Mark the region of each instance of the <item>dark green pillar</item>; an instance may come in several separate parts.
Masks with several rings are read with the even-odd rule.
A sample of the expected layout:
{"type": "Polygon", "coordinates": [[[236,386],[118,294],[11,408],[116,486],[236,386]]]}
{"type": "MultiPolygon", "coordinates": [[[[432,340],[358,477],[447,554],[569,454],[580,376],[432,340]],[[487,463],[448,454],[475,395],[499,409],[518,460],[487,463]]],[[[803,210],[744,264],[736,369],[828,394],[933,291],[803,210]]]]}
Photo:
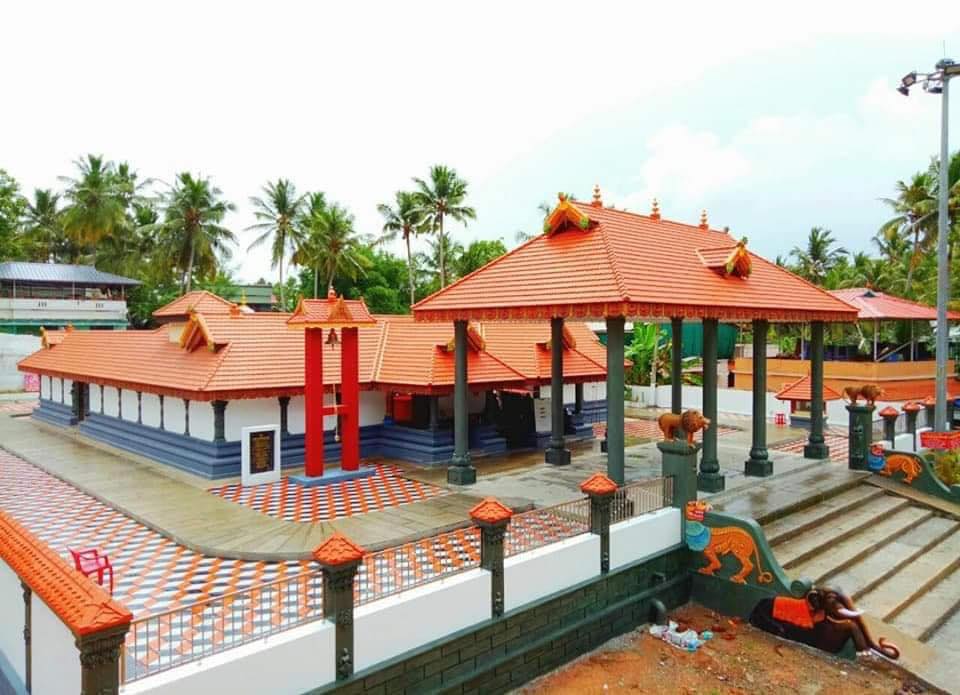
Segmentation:
{"type": "Polygon", "coordinates": [[[138,391],[137,394],[137,424],[142,424],[142,392],[138,391]]]}
{"type": "Polygon", "coordinates": [[[811,361],[811,426],[808,443],[804,448],[804,457],[814,459],[829,459],[829,447],[825,444],[824,433],[824,413],[823,390],[824,368],[824,325],[822,321],[813,321],[811,325],[811,339],[809,348],[811,361]]]}
{"type": "Polygon", "coordinates": [[[901,408],[905,414],[907,431],[912,437],[912,442],[913,450],[916,451],[917,445],[917,421],[919,412],[923,407],[920,403],[914,402],[908,402],[901,408]]]}
{"type": "Polygon", "coordinates": [[[159,428],[161,431],[165,431],[164,418],[164,402],[165,398],[163,394],[158,394],[159,404],[159,428]]]}
{"type": "Polygon", "coordinates": [[[575,403],[574,412],[578,415],[582,414],[584,402],[584,387],[583,383],[577,383],[575,386],[575,403]]]}
{"type": "Polygon", "coordinates": [[[361,558],[348,558],[333,564],[332,559],[327,561],[318,559],[323,575],[323,588],[322,597],[324,618],[335,624],[336,679],[341,680],[351,677],[354,670],[354,623],[353,619],[354,597],[354,581],[361,558]]]}
{"type": "Polygon", "coordinates": [[[766,341],[769,324],[766,319],[755,319],[752,324],[753,334],[752,438],[752,444],[749,458],[745,463],[745,475],[765,477],[773,474],[773,463],[769,459],[766,441],[766,408],[767,386],[766,341]]]}
{"type": "Polygon", "coordinates": [[[548,464],[559,465],[566,465],[570,463],[570,451],[565,449],[564,436],[565,425],[564,420],[563,373],[563,332],[564,320],[560,317],[553,317],[551,321],[551,436],[550,443],[545,453],[545,459],[548,464]]]}
{"type": "Polygon", "coordinates": [[[698,479],[697,470],[697,454],[700,448],[698,444],[688,445],[685,439],[677,439],[670,441],[663,441],[657,442],[657,446],[661,453],[662,459],[661,467],[663,478],[672,480],[672,506],[680,510],[681,516],[682,537],[686,530],[686,506],[688,502],[697,500],[698,479]]]}
{"type": "Polygon", "coordinates": [[[190,436],[190,401],[187,399],[183,399],[185,411],[185,429],[184,436],[190,436]]]}
{"type": "Polygon", "coordinates": [[[83,409],[82,392],[82,382],[73,381],[71,386],[72,404],[72,414],[75,420],[78,421],[82,420],[84,415],[83,409]]]}
{"type": "Polygon", "coordinates": [[[682,339],[683,321],[682,317],[672,317],[671,322],[672,348],[671,361],[671,411],[676,414],[682,413],[682,388],[683,384],[682,371],[682,339]]]}
{"type": "Polygon", "coordinates": [[[899,414],[892,408],[887,407],[879,413],[884,422],[883,428],[884,430],[884,439],[890,442],[891,449],[893,447],[896,435],[896,422],[899,414]]]}
{"type": "Polygon", "coordinates": [[[225,411],[228,402],[224,400],[216,400],[211,403],[214,414],[214,443],[225,443],[225,411]]]}
{"type": "Polygon", "coordinates": [[[853,470],[868,470],[868,458],[870,447],[872,443],[872,416],[875,406],[850,404],[845,407],[849,413],[849,419],[848,434],[849,438],[848,457],[848,467],[853,470]]]}
{"type": "Polygon", "coordinates": [[[607,474],[619,487],[625,483],[624,458],[624,335],[625,317],[606,317],[607,333],[607,382],[606,386],[607,410],[606,440],[607,444],[607,474]]]}
{"type": "Polygon", "coordinates": [[[122,389],[118,387],[117,389],[118,405],[118,413],[117,418],[123,420],[122,411],[122,389]]]}
{"type": "Polygon", "coordinates": [[[280,421],[281,437],[288,436],[289,434],[288,421],[288,413],[290,400],[290,396],[279,396],[278,400],[280,408],[280,421]]]}
{"type": "MultiPolygon", "coordinates": [[[[479,515],[475,516],[472,509],[471,514],[472,521],[481,529],[481,552],[480,567],[491,573],[491,612],[493,617],[503,616],[505,603],[504,576],[504,542],[506,531],[510,521],[510,510],[503,506],[503,513],[487,514],[488,509],[483,509],[479,515]]],[[[480,507],[489,507],[489,503],[483,502],[473,509],[480,507]]]]}
{"type": "Polygon", "coordinates": [[[24,621],[23,634],[25,653],[24,685],[27,693],[32,693],[32,639],[31,635],[32,625],[32,591],[26,583],[21,582],[22,593],[24,604],[24,621]]]}
{"type": "MultiPolygon", "coordinates": [[[[608,573],[610,568],[610,537],[611,509],[615,498],[618,494],[618,487],[608,478],[604,477],[600,479],[594,476],[581,485],[581,490],[590,498],[590,533],[600,536],[601,548],[600,562],[602,575],[608,573]]],[[[621,508],[627,500],[622,497],[616,501],[621,508]]]]}
{"type": "Polygon", "coordinates": [[[121,648],[130,624],[77,637],[75,643],[78,649],[81,666],[81,678],[80,691],[81,695],[116,695],[119,691],[119,663],[121,648]]]}
{"type": "Polygon", "coordinates": [[[471,464],[469,449],[468,379],[467,366],[467,322],[463,320],[454,321],[455,335],[455,377],[454,400],[454,451],[447,477],[449,483],[457,485],[468,485],[476,482],[476,470],[471,464]]]}
{"type": "Polygon", "coordinates": [[[717,492],[725,489],[725,477],[720,472],[717,443],[717,401],[718,397],[717,388],[718,319],[703,319],[703,414],[711,423],[703,432],[703,445],[700,472],[698,476],[698,489],[707,492],[717,492]]]}

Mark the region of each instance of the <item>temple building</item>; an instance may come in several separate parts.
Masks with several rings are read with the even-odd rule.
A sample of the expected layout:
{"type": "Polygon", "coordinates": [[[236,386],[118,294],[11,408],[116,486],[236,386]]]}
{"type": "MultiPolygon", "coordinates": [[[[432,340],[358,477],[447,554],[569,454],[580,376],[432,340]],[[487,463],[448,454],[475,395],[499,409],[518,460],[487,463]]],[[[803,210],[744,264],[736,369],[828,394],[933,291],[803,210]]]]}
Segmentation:
{"type": "MultiPolygon", "coordinates": [[[[290,313],[256,312],[207,292],[192,292],[157,310],[154,315],[160,325],[157,329],[117,332],[45,331],[42,349],[18,363],[20,370],[41,375],[40,405],[33,416],[54,425],[77,428],[82,434],[210,479],[239,475],[242,428],[255,425],[279,424],[282,432],[282,460],[285,468],[304,463],[304,335],[289,327],[290,313]]],[[[360,448],[362,457],[381,456],[426,463],[448,462],[452,453],[454,365],[453,325],[416,325],[411,316],[377,315],[373,326],[359,328],[360,448]]],[[[546,445],[551,424],[541,416],[550,390],[552,344],[549,325],[479,322],[469,324],[469,389],[470,447],[475,456],[546,445]]],[[[576,438],[592,438],[592,421],[605,417],[606,351],[585,324],[570,322],[561,336],[567,435],[576,438]]],[[[334,404],[340,402],[340,353],[331,345],[323,360],[324,402],[334,404]]],[[[337,415],[324,418],[326,458],[336,460],[340,447],[337,415]]]]}

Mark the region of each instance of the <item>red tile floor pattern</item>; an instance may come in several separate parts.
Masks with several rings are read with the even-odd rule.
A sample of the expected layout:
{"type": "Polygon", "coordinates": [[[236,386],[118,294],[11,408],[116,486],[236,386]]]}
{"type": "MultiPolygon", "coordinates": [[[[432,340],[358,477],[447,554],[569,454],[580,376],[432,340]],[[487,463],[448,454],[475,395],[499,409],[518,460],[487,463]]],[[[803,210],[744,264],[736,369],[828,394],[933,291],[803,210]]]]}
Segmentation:
{"type": "MultiPolygon", "coordinates": [[[[652,439],[661,439],[663,435],[656,420],[644,419],[625,419],[624,424],[624,428],[625,436],[629,436],[652,439]]],[[[600,438],[604,436],[606,428],[606,422],[598,422],[593,425],[594,435],[600,438]]],[[[720,425],[718,431],[718,435],[722,435],[737,431],[735,428],[729,427],[724,425],[720,425]]],[[[695,435],[696,440],[702,440],[702,431],[695,435]]]]}
{"type": "MultiPolygon", "coordinates": [[[[829,460],[835,462],[846,462],[848,458],[849,448],[849,441],[847,432],[845,430],[833,429],[827,429],[824,435],[825,442],[829,448],[829,460]]],[[[769,447],[772,449],[789,453],[798,454],[802,456],[804,447],[807,443],[807,437],[780,443],[769,447]]]]}
{"type": "MultiPolygon", "coordinates": [[[[68,548],[95,547],[110,557],[115,573],[115,597],[131,610],[136,621],[128,637],[124,668],[128,679],[145,676],[246,641],[320,617],[322,606],[322,584],[311,562],[254,562],[211,557],[189,550],[12,454],[0,450],[0,475],[5,482],[0,488],[0,506],[69,562],[68,548]]],[[[359,568],[356,586],[356,601],[363,603],[479,564],[479,530],[469,527],[370,555],[359,568]]],[[[553,542],[587,531],[585,523],[545,509],[514,516],[506,541],[508,547],[522,537],[526,548],[553,542]]]]}
{"type": "Polygon", "coordinates": [[[373,464],[377,471],[373,476],[324,486],[304,487],[284,477],[280,482],[244,487],[237,483],[209,489],[212,493],[270,516],[292,522],[317,522],[383,510],[399,505],[417,502],[449,493],[446,489],[403,477],[401,469],[393,465],[373,464]]]}
{"type": "Polygon", "coordinates": [[[26,415],[32,413],[37,406],[39,402],[38,400],[29,400],[27,401],[0,401],[0,414],[21,415],[26,415]]]}

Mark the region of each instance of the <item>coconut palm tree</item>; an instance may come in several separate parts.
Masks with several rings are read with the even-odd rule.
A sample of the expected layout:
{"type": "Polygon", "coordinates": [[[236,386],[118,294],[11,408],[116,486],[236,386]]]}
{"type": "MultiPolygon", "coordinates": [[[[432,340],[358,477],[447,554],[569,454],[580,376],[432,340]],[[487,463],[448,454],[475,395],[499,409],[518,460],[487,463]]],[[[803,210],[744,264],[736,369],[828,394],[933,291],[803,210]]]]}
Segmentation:
{"type": "Polygon", "coordinates": [[[378,211],[384,217],[383,234],[375,243],[384,243],[394,240],[399,234],[405,242],[408,271],[410,302],[412,306],[415,302],[415,285],[413,259],[411,248],[411,237],[424,230],[424,217],[423,210],[419,207],[416,194],[399,190],[395,195],[396,206],[392,207],[388,204],[382,203],[377,206],[378,211]]]}
{"type": "MultiPolygon", "coordinates": [[[[163,221],[157,225],[161,244],[174,259],[181,273],[180,288],[182,293],[191,291],[195,268],[200,268],[206,276],[216,271],[217,260],[231,257],[231,246],[236,243],[235,234],[221,224],[227,212],[235,209],[234,205],[222,199],[222,191],[211,184],[209,179],[183,172],[177,176],[174,184],[163,197],[164,207],[163,221]]],[[[147,225],[144,229],[149,233],[154,225],[147,225]]]]}
{"type": "Polygon", "coordinates": [[[476,220],[476,213],[474,209],[464,204],[467,194],[468,183],[459,177],[453,168],[442,165],[434,165],[430,170],[429,182],[415,177],[417,205],[421,210],[426,224],[431,231],[436,234],[441,241],[438,247],[440,253],[439,262],[440,288],[445,287],[447,278],[446,267],[446,260],[444,256],[445,245],[442,241],[445,237],[444,221],[447,216],[466,225],[466,220],[476,220]]]}
{"type": "Polygon", "coordinates": [[[821,284],[829,271],[841,258],[847,255],[847,251],[841,247],[835,247],[835,241],[830,230],[819,227],[813,227],[809,233],[806,248],[794,247],[790,254],[797,261],[799,274],[817,284],[821,284]]]}
{"type": "Polygon", "coordinates": [[[313,297],[317,298],[319,294],[319,288],[320,264],[323,258],[322,245],[318,230],[318,220],[327,207],[326,198],[324,192],[315,192],[307,195],[302,208],[299,223],[300,234],[297,239],[297,247],[290,260],[293,264],[303,267],[311,268],[313,276],[313,297]]]}
{"type": "Polygon", "coordinates": [[[60,177],[66,184],[65,197],[68,203],[63,216],[64,231],[74,242],[83,247],[93,246],[102,238],[123,227],[126,220],[126,185],[118,176],[114,164],[101,156],[87,155],[87,158],[74,161],[79,173],[76,178],[60,177]]]}
{"type": "Polygon", "coordinates": [[[913,251],[906,278],[906,288],[909,292],[913,272],[920,260],[921,253],[929,250],[936,236],[937,224],[937,208],[936,199],[931,194],[931,188],[935,185],[928,172],[917,172],[908,182],[898,181],[896,185],[897,193],[896,198],[883,198],[882,201],[895,211],[895,216],[882,225],[878,234],[889,239],[894,236],[912,239],[913,251]]]}
{"type": "Polygon", "coordinates": [[[66,260],[75,252],[75,247],[67,241],[63,227],[63,212],[59,207],[60,195],[49,189],[35,189],[33,200],[26,201],[26,208],[23,219],[23,228],[31,248],[31,258],[45,262],[66,260]]]}
{"type": "Polygon", "coordinates": [[[312,265],[323,273],[328,291],[332,289],[335,278],[339,275],[353,280],[365,272],[369,261],[360,253],[363,243],[354,228],[354,218],[347,210],[335,203],[326,207],[316,216],[311,234],[314,238],[306,245],[310,248],[312,265]]]}
{"type": "Polygon", "coordinates": [[[248,246],[248,251],[265,243],[272,238],[271,255],[272,267],[279,267],[280,303],[285,306],[283,275],[284,260],[288,251],[292,252],[296,251],[301,233],[300,223],[301,211],[304,201],[304,196],[298,196],[294,184],[286,179],[279,179],[275,182],[268,182],[262,189],[264,197],[253,196],[249,199],[254,208],[254,215],[259,222],[246,228],[259,232],[259,236],[248,246]]]}

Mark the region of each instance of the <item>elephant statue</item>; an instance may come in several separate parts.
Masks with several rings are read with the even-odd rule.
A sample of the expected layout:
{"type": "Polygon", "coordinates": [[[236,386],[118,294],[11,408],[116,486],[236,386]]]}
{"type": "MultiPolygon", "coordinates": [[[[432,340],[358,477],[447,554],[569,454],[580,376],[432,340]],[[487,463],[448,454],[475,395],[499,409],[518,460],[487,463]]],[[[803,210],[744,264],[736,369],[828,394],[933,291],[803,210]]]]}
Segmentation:
{"type": "Polygon", "coordinates": [[[749,623],[777,636],[809,645],[834,654],[840,653],[851,639],[857,652],[873,650],[890,659],[899,659],[900,650],[881,636],[876,643],[871,636],[859,610],[855,608],[851,600],[841,591],[824,587],[814,587],[802,598],[782,596],[763,599],[756,604],[750,616],[749,623]]]}

